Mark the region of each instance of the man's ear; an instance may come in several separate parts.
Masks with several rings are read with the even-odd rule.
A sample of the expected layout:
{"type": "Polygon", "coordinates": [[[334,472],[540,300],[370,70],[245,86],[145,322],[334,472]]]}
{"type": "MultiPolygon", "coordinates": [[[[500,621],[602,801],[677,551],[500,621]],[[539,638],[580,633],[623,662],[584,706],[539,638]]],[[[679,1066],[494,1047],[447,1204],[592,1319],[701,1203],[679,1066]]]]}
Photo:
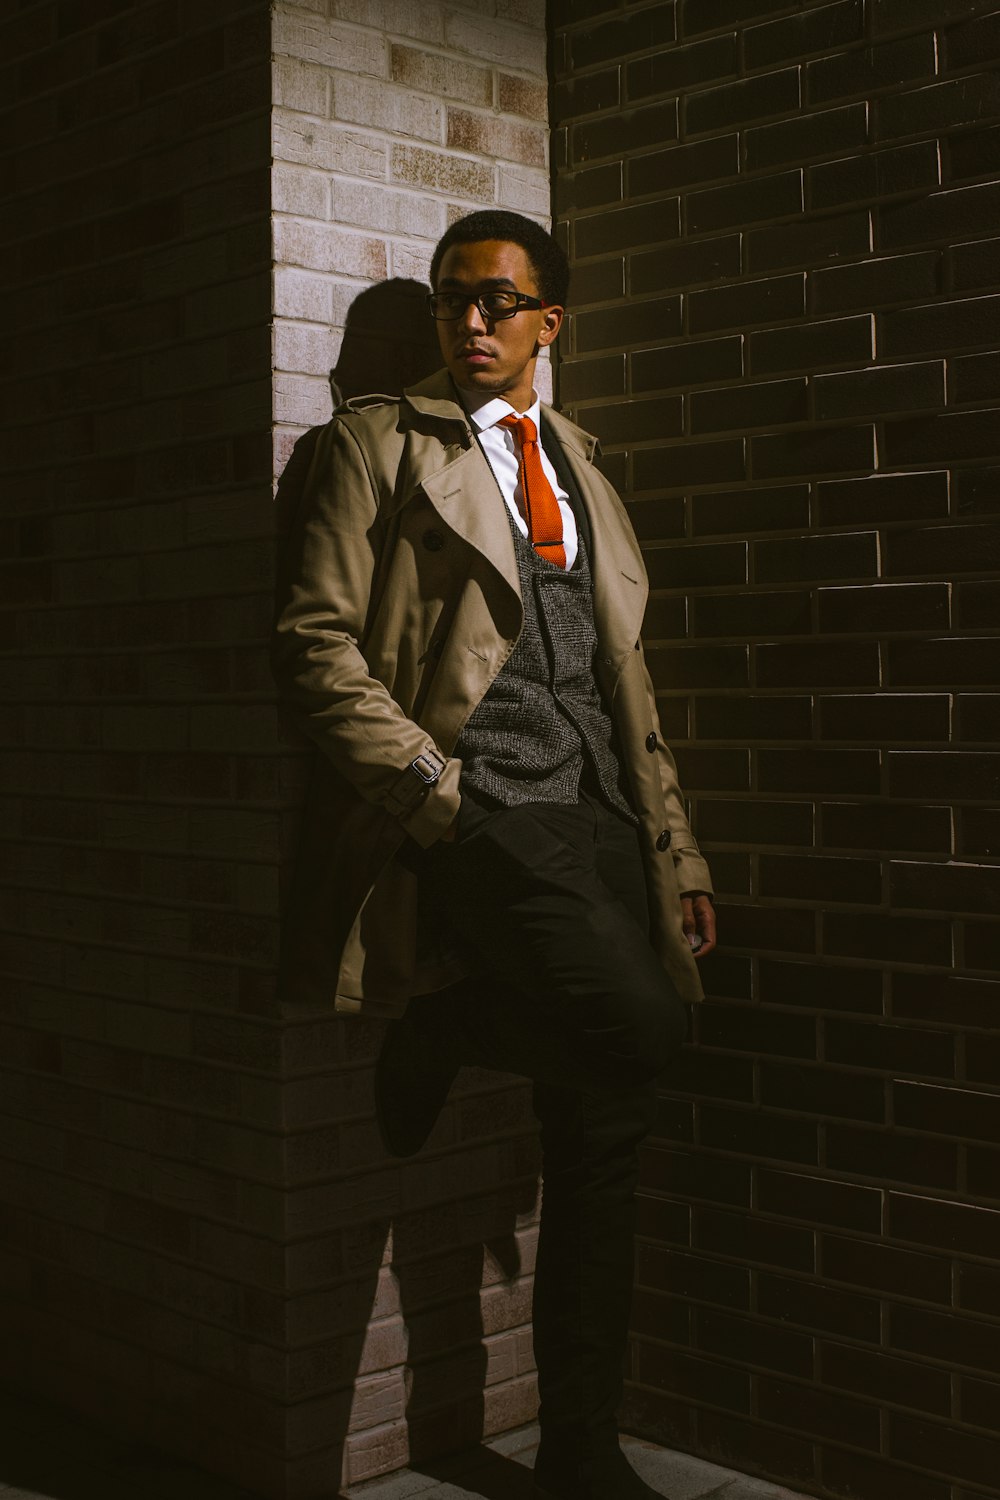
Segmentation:
{"type": "Polygon", "coordinates": [[[547,346],[552,344],[558,335],[564,318],[564,308],[556,305],[544,308],[542,326],[539,331],[537,341],[540,346],[547,346]]]}

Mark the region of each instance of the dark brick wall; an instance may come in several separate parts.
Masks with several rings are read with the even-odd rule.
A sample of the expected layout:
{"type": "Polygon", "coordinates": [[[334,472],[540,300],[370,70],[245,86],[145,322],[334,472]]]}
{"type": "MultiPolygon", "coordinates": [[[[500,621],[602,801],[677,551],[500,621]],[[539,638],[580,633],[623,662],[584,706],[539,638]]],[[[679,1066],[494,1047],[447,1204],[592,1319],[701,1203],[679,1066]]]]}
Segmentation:
{"type": "Polygon", "coordinates": [[[637,1430],[825,1494],[876,1500],[949,1500],[999,1494],[1000,1256],[999,822],[1000,528],[1000,8],[973,0],[685,1],[647,5],[565,0],[555,5],[556,204],[575,266],[574,310],[558,376],[563,405],[602,440],[607,470],[626,494],[651,575],[648,653],[700,837],[717,874],[724,951],[705,967],[710,994],[646,1155],[629,1412],[637,1430]]]}
{"type": "Polygon", "coordinates": [[[538,1163],[527,1090],[493,1074],[465,1073],[426,1153],[411,1164],[388,1161],[374,1127],[370,1075],[382,1024],[290,1009],[275,988],[280,886],[288,870],[307,763],[295,731],[280,719],[267,662],[276,539],[271,459],[285,460],[292,437],[330,414],[329,366],[358,391],[381,345],[362,316],[367,288],[390,272],[405,292],[424,271],[448,216],[493,199],[544,215],[548,200],[544,4],[537,0],[485,14],[478,0],[346,6],[329,0],[29,0],[1,8],[0,39],[5,178],[3,511],[0,520],[0,1008],[0,1382],[47,1395],[274,1497],[316,1496],[529,1420],[536,1406],[529,1323],[538,1163]],[[353,319],[354,351],[339,344],[353,319]]]}
{"type": "Polygon", "coordinates": [[[5,6],[0,39],[5,117],[3,555],[0,577],[3,845],[0,907],[0,1376],[245,1477],[280,1483],[285,1416],[278,1335],[283,1301],[281,1043],[272,994],[281,832],[281,748],[265,656],[272,592],[269,161],[270,61],[268,6],[257,0],[38,0],[5,6]]]}

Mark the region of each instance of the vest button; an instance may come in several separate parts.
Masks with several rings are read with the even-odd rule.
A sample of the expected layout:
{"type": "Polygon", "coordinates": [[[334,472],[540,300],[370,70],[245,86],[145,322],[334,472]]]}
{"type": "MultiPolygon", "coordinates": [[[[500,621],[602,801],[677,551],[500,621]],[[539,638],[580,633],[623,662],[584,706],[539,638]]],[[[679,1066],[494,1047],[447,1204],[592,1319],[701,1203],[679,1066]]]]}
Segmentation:
{"type": "Polygon", "coordinates": [[[669,830],[663,830],[658,836],[656,840],[656,849],[661,852],[666,851],[670,845],[671,841],[671,834],[669,830]]]}
{"type": "Polygon", "coordinates": [[[437,531],[432,529],[425,532],[422,538],[422,543],[426,550],[433,552],[441,550],[445,545],[445,538],[437,531]]]}
{"type": "Polygon", "coordinates": [[[645,747],[648,752],[653,753],[656,751],[658,743],[656,732],[650,732],[647,736],[645,742],[645,747]]]}

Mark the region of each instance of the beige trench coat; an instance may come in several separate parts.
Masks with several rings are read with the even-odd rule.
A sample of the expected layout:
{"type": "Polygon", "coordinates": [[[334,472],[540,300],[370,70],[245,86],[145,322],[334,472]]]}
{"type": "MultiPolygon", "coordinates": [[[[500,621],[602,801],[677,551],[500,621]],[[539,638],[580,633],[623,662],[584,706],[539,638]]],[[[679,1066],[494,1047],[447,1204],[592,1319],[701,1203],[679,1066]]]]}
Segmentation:
{"type": "MultiPolygon", "coordinates": [[[[446,830],[458,811],[461,762],[451,754],[465,722],[512,651],[523,620],[515,551],[502,497],[444,370],[395,399],[374,397],[351,402],[322,430],[285,549],[280,573],[274,666],[283,699],[320,750],[305,807],[283,938],[283,995],[289,1003],[334,1003],[339,1010],[397,1014],[410,994],[442,987],[463,970],[424,922],[417,952],[416,877],[393,857],[407,834],[426,847],[446,830]],[[444,762],[440,780],[412,810],[399,811],[415,785],[410,763],[423,754],[444,762]]],[[[641,834],[650,898],[652,942],[683,999],[701,999],[701,984],[681,923],[680,891],[711,891],[710,876],[686,821],[673,758],[663,741],[639,637],[648,592],[643,562],[623,504],[592,463],[597,441],[547,407],[549,429],[561,444],[588,512],[591,529],[598,682],[613,717],[641,834]]]]}

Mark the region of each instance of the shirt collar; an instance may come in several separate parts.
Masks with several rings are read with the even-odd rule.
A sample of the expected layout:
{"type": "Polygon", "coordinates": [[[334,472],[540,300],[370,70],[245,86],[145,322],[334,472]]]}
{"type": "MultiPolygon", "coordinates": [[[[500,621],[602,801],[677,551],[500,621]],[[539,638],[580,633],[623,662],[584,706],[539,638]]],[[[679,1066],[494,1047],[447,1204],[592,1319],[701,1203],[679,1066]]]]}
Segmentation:
{"type": "Polygon", "coordinates": [[[533,391],[533,403],[524,413],[518,413],[504,397],[480,396],[460,390],[459,395],[470,417],[480,432],[496,425],[502,418],[511,414],[529,417],[538,432],[540,419],[540,397],[533,391]]]}

